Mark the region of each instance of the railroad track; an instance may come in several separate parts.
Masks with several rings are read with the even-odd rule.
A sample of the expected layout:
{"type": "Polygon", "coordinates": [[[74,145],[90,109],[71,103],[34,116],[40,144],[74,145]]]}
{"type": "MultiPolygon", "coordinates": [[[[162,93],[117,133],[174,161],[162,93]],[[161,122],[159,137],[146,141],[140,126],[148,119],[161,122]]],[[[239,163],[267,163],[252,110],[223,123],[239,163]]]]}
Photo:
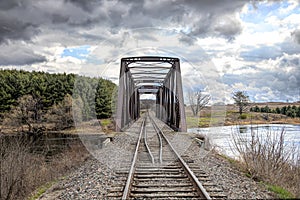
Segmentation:
{"type": "Polygon", "coordinates": [[[108,197],[113,197],[117,199],[141,199],[145,198],[164,199],[176,199],[180,198],[187,199],[222,199],[226,198],[222,190],[214,185],[205,173],[196,166],[193,166],[193,162],[187,157],[181,157],[173,147],[166,136],[161,130],[153,118],[152,119],[148,113],[141,119],[140,123],[141,127],[133,156],[131,165],[129,170],[121,170],[117,172],[117,177],[123,185],[122,184],[118,185],[111,189],[108,197]]]}

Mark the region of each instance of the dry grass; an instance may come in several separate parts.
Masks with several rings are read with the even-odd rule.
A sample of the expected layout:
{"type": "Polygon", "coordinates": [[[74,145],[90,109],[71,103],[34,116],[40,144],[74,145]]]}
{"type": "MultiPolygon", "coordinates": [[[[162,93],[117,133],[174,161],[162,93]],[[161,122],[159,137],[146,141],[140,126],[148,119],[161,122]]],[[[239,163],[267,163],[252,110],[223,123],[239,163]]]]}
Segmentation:
{"type": "Polygon", "coordinates": [[[0,150],[1,162],[0,181],[1,188],[0,195],[0,199],[6,200],[17,199],[24,199],[29,196],[36,188],[65,174],[75,167],[84,162],[89,155],[79,140],[76,144],[72,144],[69,149],[65,150],[64,152],[53,157],[50,162],[46,162],[43,154],[32,152],[32,148],[33,143],[23,140],[17,137],[8,141],[3,137],[0,137],[0,150]]]}
{"type": "MultiPolygon", "coordinates": [[[[212,117],[211,107],[206,107],[201,111],[199,116],[193,116],[191,110],[189,106],[185,107],[186,112],[187,122],[188,128],[204,127],[224,125],[226,126],[228,125],[245,124],[243,125],[255,124],[300,124],[300,118],[291,118],[284,115],[271,113],[265,113],[247,112],[244,114],[245,118],[241,119],[239,114],[236,109],[234,105],[226,105],[225,113],[218,114],[214,113],[214,115],[219,116],[226,117],[223,125],[218,122],[224,122],[217,117],[212,117]]],[[[270,105],[270,107],[280,106],[280,104],[274,104],[276,103],[270,105]]],[[[259,106],[265,105],[264,103],[259,106]]]]}
{"type": "Polygon", "coordinates": [[[299,147],[292,147],[285,145],[284,136],[285,138],[285,131],[283,130],[278,133],[269,131],[265,133],[251,132],[251,140],[247,139],[245,135],[241,135],[239,134],[233,135],[235,148],[240,155],[242,165],[243,169],[247,172],[250,177],[254,179],[259,181],[263,181],[273,185],[279,186],[285,189],[290,192],[296,197],[300,198],[300,158],[299,147]]]}

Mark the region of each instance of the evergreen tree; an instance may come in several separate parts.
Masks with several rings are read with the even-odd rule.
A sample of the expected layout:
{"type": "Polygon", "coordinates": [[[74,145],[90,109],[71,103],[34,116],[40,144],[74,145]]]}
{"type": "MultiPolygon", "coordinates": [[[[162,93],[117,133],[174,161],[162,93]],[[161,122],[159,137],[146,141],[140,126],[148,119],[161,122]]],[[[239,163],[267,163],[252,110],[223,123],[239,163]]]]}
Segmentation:
{"type": "Polygon", "coordinates": [[[280,112],[281,112],[279,107],[276,107],[275,112],[275,113],[280,114],[280,112]]]}
{"type": "Polygon", "coordinates": [[[81,116],[84,121],[99,117],[111,117],[111,111],[108,111],[107,107],[111,107],[111,100],[109,99],[112,95],[111,94],[115,87],[115,84],[110,81],[99,78],[93,78],[81,76],[76,76],[73,74],[53,74],[42,72],[31,72],[15,70],[4,70],[0,69],[0,116],[3,120],[5,113],[12,112],[16,114],[16,108],[20,103],[28,100],[30,102],[30,98],[37,102],[35,106],[34,120],[42,121],[43,119],[41,116],[48,112],[49,109],[53,109],[53,106],[59,106],[64,99],[68,95],[82,103],[81,116]]]}
{"type": "Polygon", "coordinates": [[[281,112],[280,113],[284,115],[286,115],[287,109],[286,105],[285,107],[284,105],[281,109],[281,112]]]}
{"type": "Polygon", "coordinates": [[[95,99],[96,103],[96,108],[97,118],[107,118],[111,117],[112,113],[112,104],[113,94],[115,87],[115,85],[108,81],[102,80],[104,79],[99,79],[98,85],[97,87],[97,91],[95,99]]]}
{"type": "Polygon", "coordinates": [[[233,98],[235,102],[235,103],[238,107],[240,115],[243,113],[248,106],[249,104],[249,96],[243,91],[238,91],[233,93],[233,98]]]}

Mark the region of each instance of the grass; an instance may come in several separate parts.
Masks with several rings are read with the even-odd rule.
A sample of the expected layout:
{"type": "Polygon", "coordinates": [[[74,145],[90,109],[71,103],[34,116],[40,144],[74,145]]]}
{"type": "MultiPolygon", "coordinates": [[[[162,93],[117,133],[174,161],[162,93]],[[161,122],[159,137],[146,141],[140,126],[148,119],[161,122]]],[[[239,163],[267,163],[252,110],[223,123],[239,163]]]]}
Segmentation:
{"type": "MultiPolygon", "coordinates": [[[[296,197],[290,192],[282,187],[275,185],[269,184],[261,181],[260,183],[264,186],[270,191],[276,193],[274,194],[278,195],[278,198],[283,199],[291,199],[296,197]]],[[[242,164],[243,163],[239,163],[241,162],[237,160],[229,157],[223,154],[218,154],[221,158],[227,161],[234,166],[243,171],[246,171],[241,168],[242,164]]],[[[245,172],[244,175],[249,178],[253,178],[251,174],[249,172],[245,172]]]]}
{"type": "Polygon", "coordinates": [[[112,120],[110,119],[101,119],[101,125],[104,126],[108,126],[108,125],[112,124],[112,120]]]}
{"type": "Polygon", "coordinates": [[[198,116],[193,116],[193,115],[189,106],[184,109],[186,109],[186,113],[187,127],[190,128],[204,127],[225,125],[236,125],[237,123],[246,125],[247,124],[264,124],[268,123],[293,124],[300,124],[300,118],[292,118],[278,114],[268,113],[268,118],[265,117],[266,113],[244,112],[241,117],[235,107],[231,106],[226,106],[226,110],[221,111],[213,110],[209,107],[204,108],[200,113],[200,117],[198,116]],[[225,116],[225,122],[223,120],[225,116]]]}
{"type": "Polygon", "coordinates": [[[279,186],[274,185],[266,184],[268,190],[273,192],[277,194],[280,199],[288,199],[295,198],[290,192],[283,188],[279,186]]]}
{"type": "Polygon", "coordinates": [[[37,199],[48,190],[51,186],[57,182],[58,181],[53,181],[49,182],[43,185],[36,190],[36,192],[27,200],[33,200],[37,199]]]}
{"type": "Polygon", "coordinates": [[[101,127],[103,132],[108,133],[110,133],[115,130],[112,119],[101,119],[100,121],[101,127]]]}
{"type": "Polygon", "coordinates": [[[202,117],[196,117],[188,116],[186,117],[187,127],[189,128],[206,127],[212,126],[216,126],[220,125],[220,119],[218,118],[211,118],[210,116],[202,117]]]}
{"type": "Polygon", "coordinates": [[[188,128],[193,127],[198,127],[199,119],[200,118],[187,116],[186,119],[187,127],[190,127],[188,128]]]}
{"type": "Polygon", "coordinates": [[[26,199],[36,199],[41,195],[56,182],[55,180],[63,175],[68,173],[75,168],[85,162],[85,160],[89,158],[89,153],[80,140],[72,142],[63,152],[52,156],[47,162],[44,154],[43,154],[32,151],[34,144],[27,141],[20,137],[12,138],[8,140],[3,137],[0,137],[0,161],[1,168],[0,172],[1,192],[1,199],[13,200],[26,199]]]}
{"type": "Polygon", "coordinates": [[[264,135],[264,140],[258,132],[251,132],[251,139],[246,139],[246,136],[235,134],[233,136],[234,147],[240,155],[240,167],[242,171],[246,172],[246,176],[256,180],[260,180],[269,184],[265,184],[267,189],[277,194],[281,198],[292,198],[295,196],[300,197],[299,186],[300,176],[299,153],[296,148],[286,148],[285,143],[285,129],[277,133],[273,131],[260,133],[264,135]],[[291,156],[296,159],[293,164],[290,160],[291,156]]]}
{"type": "Polygon", "coordinates": [[[220,157],[226,160],[231,164],[234,164],[236,166],[238,163],[238,161],[232,158],[230,158],[230,157],[223,154],[218,154],[220,157]]]}

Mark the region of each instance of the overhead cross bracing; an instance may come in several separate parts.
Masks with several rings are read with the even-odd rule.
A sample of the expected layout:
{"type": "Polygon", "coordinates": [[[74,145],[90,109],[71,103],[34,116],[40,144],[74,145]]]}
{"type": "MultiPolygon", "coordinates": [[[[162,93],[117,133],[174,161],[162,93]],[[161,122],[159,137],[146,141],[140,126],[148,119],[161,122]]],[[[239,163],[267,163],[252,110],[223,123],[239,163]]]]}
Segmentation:
{"type": "Polygon", "coordinates": [[[121,131],[127,127],[140,117],[140,94],[152,94],[156,96],[156,116],[176,131],[186,131],[186,123],[183,96],[181,75],[180,70],[180,61],[178,58],[166,57],[153,57],[150,56],[146,57],[129,57],[121,59],[118,96],[118,101],[116,117],[116,127],[117,131],[121,131]]]}

